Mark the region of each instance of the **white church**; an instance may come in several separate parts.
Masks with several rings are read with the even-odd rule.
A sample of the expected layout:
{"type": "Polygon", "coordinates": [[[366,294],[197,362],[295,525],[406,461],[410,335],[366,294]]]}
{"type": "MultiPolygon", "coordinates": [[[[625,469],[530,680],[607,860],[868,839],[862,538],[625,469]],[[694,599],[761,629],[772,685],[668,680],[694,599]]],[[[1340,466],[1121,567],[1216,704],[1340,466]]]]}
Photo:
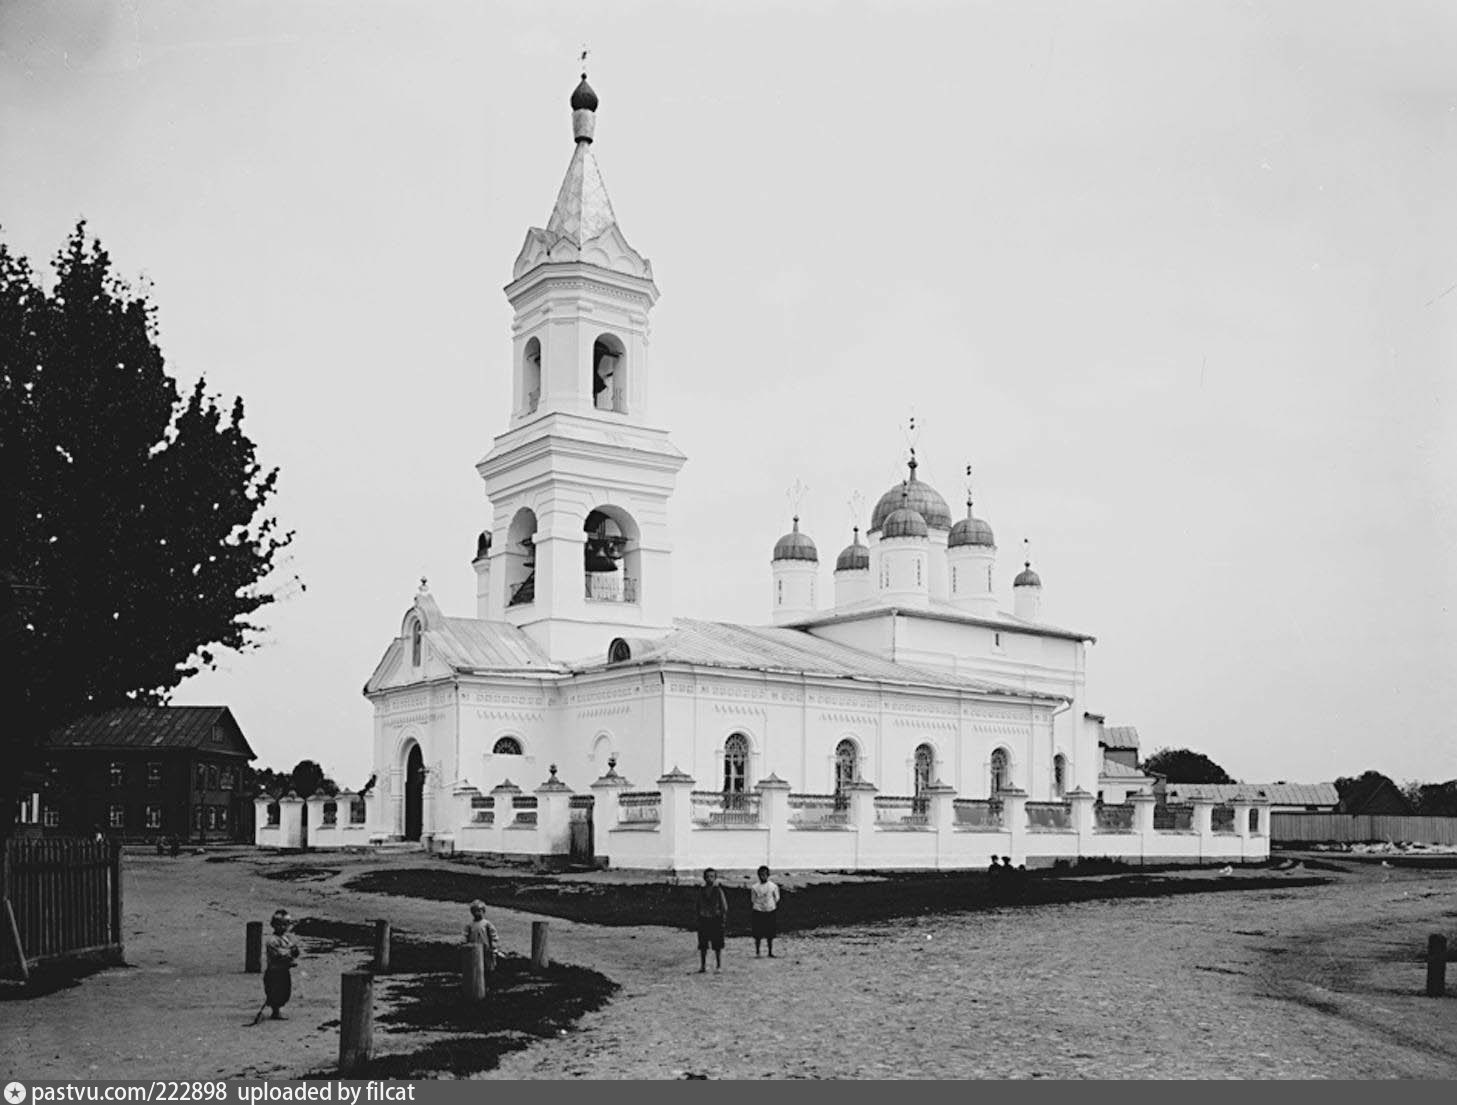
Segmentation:
{"type": "Polygon", "coordinates": [[[649,319],[659,294],[650,262],[630,245],[616,220],[593,148],[598,99],[584,77],[570,98],[575,148],[545,228],[529,229],[504,292],[513,308],[510,422],[477,466],[492,513],[472,563],[478,589],[474,616],[446,616],[422,584],[363,691],[374,707],[374,787],[365,795],[259,800],[258,844],[336,846],[411,840],[433,850],[670,872],[713,867],[844,870],[985,867],[993,855],[1034,866],[1089,857],[1229,863],[1268,858],[1268,805],[1258,797],[1221,807],[1209,800],[1155,810],[1154,781],[1126,758],[1105,757],[1101,716],[1091,710],[1084,676],[1091,636],[1044,621],[1042,581],[1027,562],[1014,578],[1010,613],[998,598],[998,549],[992,527],[967,505],[963,515],[919,477],[913,450],[904,479],[885,491],[853,542],[836,556],[828,590],[816,544],[798,523],[771,546],[768,625],[747,625],[674,618],[670,500],[685,456],[654,421],[649,319]]]}

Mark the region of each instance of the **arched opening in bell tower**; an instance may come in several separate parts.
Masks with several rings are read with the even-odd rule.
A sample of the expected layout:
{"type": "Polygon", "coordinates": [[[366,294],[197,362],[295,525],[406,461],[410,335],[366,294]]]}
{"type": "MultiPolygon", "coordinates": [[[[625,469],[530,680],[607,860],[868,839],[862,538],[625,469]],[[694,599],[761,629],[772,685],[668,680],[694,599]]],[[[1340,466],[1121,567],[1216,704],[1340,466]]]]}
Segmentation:
{"type": "Polygon", "coordinates": [[[540,403],[542,380],[542,364],[541,343],[537,337],[532,337],[526,342],[523,353],[521,398],[520,409],[523,414],[529,414],[536,411],[540,403]]]}
{"type": "Polygon", "coordinates": [[[620,340],[612,334],[603,334],[594,341],[592,358],[593,368],[593,405],[595,409],[625,413],[627,409],[627,381],[625,348],[620,340]]]}
{"type": "Polygon", "coordinates": [[[636,603],[640,601],[641,573],[640,532],[633,518],[619,507],[603,506],[591,511],[584,522],[584,565],[585,597],[589,602],[613,602],[636,603]]]}
{"type": "Polygon", "coordinates": [[[529,508],[521,508],[515,515],[509,528],[505,555],[506,607],[527,604],[534,602],[536,557],[535,550],[535,537],[537,530],[537,517],[529,508]]]}

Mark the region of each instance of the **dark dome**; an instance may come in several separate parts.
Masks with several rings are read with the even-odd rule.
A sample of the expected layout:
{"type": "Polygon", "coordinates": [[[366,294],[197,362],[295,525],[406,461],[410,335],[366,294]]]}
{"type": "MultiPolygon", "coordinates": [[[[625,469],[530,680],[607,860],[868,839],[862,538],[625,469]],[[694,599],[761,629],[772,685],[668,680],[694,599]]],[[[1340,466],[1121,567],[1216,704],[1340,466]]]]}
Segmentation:
{"type": "Polygon", "coordinates": [[[928,536],[928,526],[922,514],[906,506],[892,512],[885,518],[881,527],[881,539],[903,537],[919,537],[923,538],[928,536]]]}
{"type": "Polygon", "coordinates": [[[992,529],[987,521],[973,517],[968,517],[957,522],[951,529],[948,539],[948,548],[967,546],[977,546],[995,548],[995,540],[992,529]]]}
{"type": "Polygon", "coordinates": [[[784,535],[775,543],[772,560],[798,560],[818,562],[817,549],[812,539],[799,531],[799,520],[796,515],[793,522],[793,528],[791,532],[784,535]]]}
{"type": "Polygon", "coordinates": [[[595,111],[598,107],[598,97],[587,81],[585,72],[580,82],[571,96],[570,105],[573,110],[584,110],[595,111]]]}
{"type": "Polygon", "coordinates": [[[1024,565],[1024,570],[1017,575],[1013,582],[1014,587],[1030,586],[1041,587],[1040,577],[1035,572],[1030,569],[1030,562],[1024,565]]]}
{"type": "Polygon", "coordinates": [[[921,516],[929,528],[944,530],[950,529],[952,522],[950,511],[945,499],[930,486],[916,478],[917,462],[912,458],[909,467],[909,476],[906,481],[893,487],[882,495],[873,510],[869,531],[881,530],[888,516],[903,507],[913,510],[921,516]]]}
{"type": "Polygon", "coordinates": [[[842,550],[836,559],[835,571],[850,570],[868,570],[870,565],[870,556],[868,547],[858,542],[858,537],[857,540],[842,550]]]}

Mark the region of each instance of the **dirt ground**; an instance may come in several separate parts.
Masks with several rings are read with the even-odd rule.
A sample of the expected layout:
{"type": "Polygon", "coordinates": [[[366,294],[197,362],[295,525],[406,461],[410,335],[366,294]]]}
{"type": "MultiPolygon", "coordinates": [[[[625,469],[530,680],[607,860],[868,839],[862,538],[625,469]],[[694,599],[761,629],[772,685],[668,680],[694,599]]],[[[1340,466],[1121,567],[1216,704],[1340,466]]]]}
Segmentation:
{"type": "MultiPolygon", "coordinates": [[[[1426,935],[1441,931],[1457,944],[1457,872],[1339,862],[1327,885],[949,912],[790,933],[779,943],[779,958],[755,960],[748,939],[730,939],[722,974],[697,975],[692,935],[664,926],[587,924],[557,916],[550,919],[552,958],[594,968],[622,986],[612,1001],[551,1040],[527,1038],[487,1078],[862,1077],[1457,1078],[1457,966],[1449,967],[1449,997],[1422,998],[1426,935]]],[[[307,938],[288,1020],[245,1027],[261,1001],[260,979],[242,972],[244,924],[285,905],[297,916],[358,923],[385,916],[416,939],[457,940],[464,910],[447,902],[361,892],[346,885],[357,875],[429,864],[417,854],[269,856],[243,849],[205,856],[127,856],[127,962],[68,989],[25,1001],[0,1002],[7,1078],[287,1077],[330,1068],[336,1056],[340,973],[360,963],[359,950],[307,938]],[[291,869],[303,878],[266,878],[291,869]]],[[[506,950],[525,955],[535,914],[492,905],[506,950]]],[[[405,1053],[433,1041],[429,1033],[375,1030],[378,1053],[405,1053]]],[[[385,1015],[401,1001],[386,981],[378,1008],[385,1015]]],[[[792,909],[795,890],[815,879],[790,877],[784,908],[792,909]]],[[[469,876],[471,869],[441,865],[442,879],[469,876]]],[[[1188,876],[1215,882],[1213,871],[1188,876]]]]}

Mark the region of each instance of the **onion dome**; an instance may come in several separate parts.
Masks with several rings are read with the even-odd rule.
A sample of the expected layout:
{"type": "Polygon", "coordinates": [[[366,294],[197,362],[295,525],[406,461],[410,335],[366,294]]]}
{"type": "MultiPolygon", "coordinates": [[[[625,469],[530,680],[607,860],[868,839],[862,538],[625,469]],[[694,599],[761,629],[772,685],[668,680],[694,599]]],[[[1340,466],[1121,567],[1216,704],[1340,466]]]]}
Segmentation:
{"type": "Polygon", "coordinates": [[[1040,577],[1032,570],[1029,561],[1024,563],[1024,570],[1016,576],[1013,583],[1013,587],[1041,587],[1040,577]]]}
{"type": "Polygon", "coordinates": [[[948,548],[968,546],[977,546],[995,548],[995,540],[992,529],[987,521],[974,517],[972,510],[972,501],[968,497],[966,518],[960,520],[952,527],[948,536],[948,548]]]}
{"type": "Polygon", "coordinates": [[[928,536],[928,526],[922,514],[909,507],[902,507],[889,514],[884,520],[881,527],[881,539],[905,537],[915,537],[924,538],[928,536]]]}
{"type": "Polygon", "coordinates": [[[799,517],[795,515],[793,521],[793,528],[791,532],[784,535],[775,543],[772,560],[797,560],[818,562],[817,549],[812,539],[806,534],[801,533],[799,529],[799,517]]]}
{"type": "Polygon", "coordinates": [[[861,543],[859,539],[859,529],[855,526],[853,542],[841,551],[836,560],[835,571],[854,570],[868,570],[870,566],[870,556],[868,547],[861,543]]]}
{"type": "Polygon", "coordinates": [[[574,111],[579,110],[597,111],[599,101],[595,92],[588,83],[585,71],[571,97],[570,106],[574,111]]]}
{"type": "Polygon", "coordinates": [[[872,513],[870,531],[883,531],[884,524],[892,513],[904,508],[914,511],[922,517],[927,527],[940,530],[948,530],[952,524],[950,510],[944,498],[933,488],[916,478],[917,462],[913,453],[908,464],[909,474],[906,481],[888,490],[878,501],[872,513]]]}

